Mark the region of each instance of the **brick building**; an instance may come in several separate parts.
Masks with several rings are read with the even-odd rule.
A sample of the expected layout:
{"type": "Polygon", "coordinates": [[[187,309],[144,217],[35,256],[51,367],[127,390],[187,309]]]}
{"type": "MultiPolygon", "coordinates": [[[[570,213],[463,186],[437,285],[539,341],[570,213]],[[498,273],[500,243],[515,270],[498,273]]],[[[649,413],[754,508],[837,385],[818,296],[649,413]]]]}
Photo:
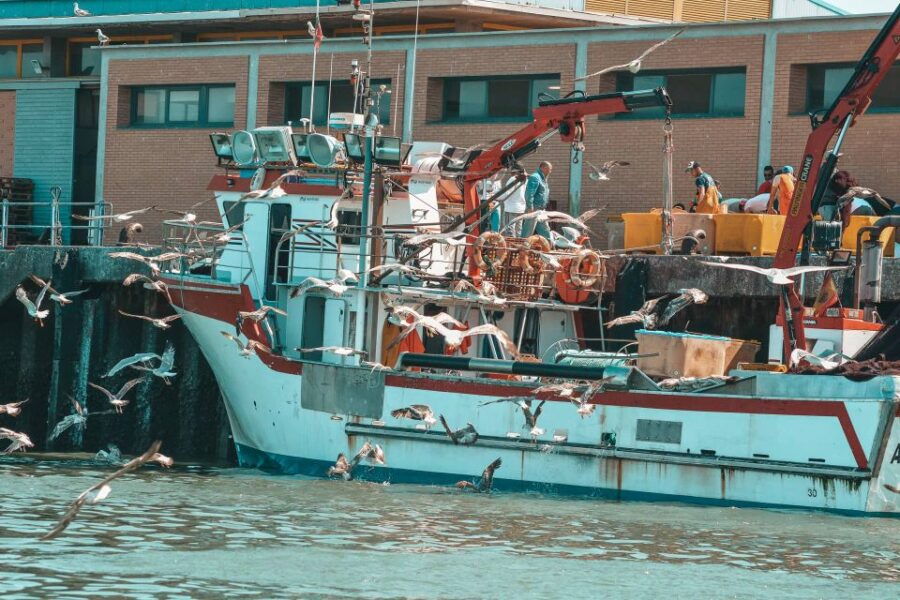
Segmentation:
{"type": "MultiPolygon", "coordinates": [[[[387,130],[408,139],[439,141],[465,146],[497,139],[524,125],[540,91],[583,89],[589,93],[666,85],[675,101],[675,201],[690,201],[693,181],[679,168],[696,159],[721,182],[726,197],[751,196],[765,164],[797,164],[810,127],[806,113],[827,105],[883,22],[886,16],[832,17],[687,25],[681,36],[646,60],[639,74],[612,74],[577,84],[573,78],[634,58],[648,46],[683,26],[573,13],[556,17],[557,9],[511,5],[503,9],[476,2],[435,2],[446,15],[434,11],[421,21],[418,39],[399,30],[409,6],[377,8],[375,27],[388,30],[376,39],[372,75],[391,92],[382,97],[381,115],[387,130]],[[455,23],[451,34],[428,29],[426,23],[455,23]],[[558,29],[510,30],[536,26],[536,14],[558,29]]],[[[71,197],[112,203],[117,211],[155,204],[177,209],[210,197],[205,188],[216,168],[207,133],[294,122],[310,111],[312,42],[296,25],[308,17],[308,7],[267,19],[257,15],[203,21],[154,18],[153,26],[131,23],[134,42],[99,51],[86,42],[54,43],[55,37],[44,38],[41,66],[59,70],[58,75],[0,83],[0,175],[41,176],[52,167],[63,181],[69,176],[71,197]],[[76,114],[71,125],[41,126],[40,112],[76,114]],[[56,153],[42,160],[35,156],[35,140],[56,153]],[[64,59],[52,49],[65,46],[64,59]]],[[[590,120],[584,158],[594,163],[615,158],[632,163],[601,184],[582,177],[584,162],[573,163],[570,147],[552,138],[525,162],[532,169],[540,159],[553,161],[552,196],[561,209],[576,210],[609,204],[611,214],[659,207],[662,189],[662,115],[652,110],[629,116],[590,120]]],[[[849,134],[842,164],[862,182],[892,198],[900,197],[895,131],[900,133],[900,66],[894,65],[871,110],[849,134]]],[[[329,7],[331,20],[318,58],[315,121],[324,121],[328,75],[333,72],[332,110],[340,110],[347,99],[340,93],[352,58],[364,63],[365,47],[353,35],[350,7],[329,7]]],[[[159,228],[149,227],[147,240],[158,239],[159,228]]],[[[44,21],[73,20],[47,16],[44,21]]]]}

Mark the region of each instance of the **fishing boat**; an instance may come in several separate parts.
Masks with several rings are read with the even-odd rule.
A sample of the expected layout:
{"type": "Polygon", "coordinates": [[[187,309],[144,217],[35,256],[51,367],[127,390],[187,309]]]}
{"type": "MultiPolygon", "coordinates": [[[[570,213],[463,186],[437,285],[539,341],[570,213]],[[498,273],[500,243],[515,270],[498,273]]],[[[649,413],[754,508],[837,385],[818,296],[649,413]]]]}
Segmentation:
{"type": "MultiPolygon", "coordinates": [[[[362,480],[448,485],[478,477],[497,457],[503,460],[494,477],[494,488],[569,492],[614,499],[670,500],[733,506],[769,506],[820,509],[867,515],[900,515],[900,377],[876,376],[865,379],[744,369],[729,362],[725,376],[686,378],[677,369],[665,383],[628,352],[595,351],[586,346],[585,319],[601,319],[598,296],[612,285],[604,260],[574,219],[548,240],[538,235],[515,237],[484,229],[490,208],[524,180],[519,161],[556,136],[580,152],[587,117],[672,105],[664,89],[585,96],[582,92],[539,101],[531,123],[499,141],[474,148],[457,148],[441,142],[411,142],[383,135],[372,113],[331,115],[333,137],[310,127],[265,127],[210,136],[220,170],[208,184],[222,219],[221,225],[169,220],[164,226],[164,248],[182,255],[161,265],[172,303],[213,369],[223,396],[240,465],[284,473],[325,477],[338,456],[353,457],[364,447],[380,447],[385,457],[361,456],[351,475],[362,480]],[[502,174],[499,191],[479,196],[479,182],[502,174]]],[[[362,99],[369,94],[365,73],[353,68],[362,99]]],[[[711,336],[696,336],[706,345],[731,343],[711,336]]],[[[644,332],[648,341],[666,333],[644,332]]]]}

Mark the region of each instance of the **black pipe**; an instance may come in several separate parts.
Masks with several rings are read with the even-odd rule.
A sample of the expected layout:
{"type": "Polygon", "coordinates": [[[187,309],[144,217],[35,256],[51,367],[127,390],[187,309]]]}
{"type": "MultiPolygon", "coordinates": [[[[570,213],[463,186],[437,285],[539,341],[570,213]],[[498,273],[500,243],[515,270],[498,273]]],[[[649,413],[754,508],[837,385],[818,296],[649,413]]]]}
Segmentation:
{"type": "Polygon", "coordinates": [[[400,355],[397,365],[401,368],[414,367],[510,374],[543,377],[566,378],[588,380],[598,380],[604,378],[604,368],[597,368],[555,364],[539,362],[528,362],[478,358],[452,357],[434,354],[406,353],[400,355]]]}
{"type": "Polygon", "coordinates": [[[890,214],[880,218],[870,227],[874,228],[873,233],[870,234],[870,239],[877,239],[885,228],[891,227],[900,228],[900,214],[890,214]]]}

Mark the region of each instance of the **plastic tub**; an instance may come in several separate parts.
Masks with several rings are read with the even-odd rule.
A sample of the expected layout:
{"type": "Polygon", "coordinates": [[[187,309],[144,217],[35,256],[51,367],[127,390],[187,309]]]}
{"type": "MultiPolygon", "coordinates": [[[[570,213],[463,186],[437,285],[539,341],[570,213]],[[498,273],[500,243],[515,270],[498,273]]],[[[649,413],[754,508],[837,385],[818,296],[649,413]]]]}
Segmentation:
{"type": "Polygon", "coordinates": [[[777,250],[785,220],[784,216],[780,215],[760,214],[730,213],[714,215],[716,230],[716,239],[715,254],[747,255],[752,256],[774,255],[777,250]]]}
{"type": "Polygon", "coordinates": [[[661,231],[662,224],[661,213],[625,213],[621,215],[624,222],[624,249],[629,250],[633,249],[648,253],[660,253],[661,231]]]}

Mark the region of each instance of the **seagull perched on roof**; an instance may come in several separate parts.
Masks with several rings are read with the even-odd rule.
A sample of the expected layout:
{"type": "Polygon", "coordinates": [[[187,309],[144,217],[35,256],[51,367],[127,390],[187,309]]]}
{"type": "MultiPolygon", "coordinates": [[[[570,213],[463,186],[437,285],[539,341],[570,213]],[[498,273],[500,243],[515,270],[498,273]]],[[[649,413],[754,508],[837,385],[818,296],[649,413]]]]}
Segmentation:
{"type": "Polygon", "coordinates": [[[554,211],[538,210],[521,215],[512,220],[505,226],[501,232],[510,228],[513,224],[527,219],[533,220],[537,223],[551,222],[562,222],[569,223],[584,231],[590,231],[586,224],[586,222],[592,219],[601,212],[601,209],[591,209],[576,218],[563,212],[554,211]]]}
{"type": "Polygon", "coordinates": [[[156,318],[144,315],[138,315],[125,312],[121,310],[117,311],[124,316],[144,320],[150,322],[155,327],[164,330],[170,328],[173,321],[181,318],[180,314],[171,315],[164,317],[156,318]]]}
{"type": "Polygon", "coordinates": [[[396,409],[391,411],[391,416],[398,419],[406,418],[411,420],[422,421],[427,429],[436,423],[433,412],[430,406],[425,404],[415,404],[409,406],[396,409]]]}
{"type": "Polygon", "coordinates": [[[261,350],[267,353],[271,353],[271,349],[260,342],[248,339],[247,343],[245,345],[237,336],[225,331],[220,331],[222,336],[234,342],[237,346],[239,354],[243,357],[248,358],[253,354],[261,350]]]}
{"type": "Polygon", "coordinates": [[[456,430],[451,429],[443,415],[439,415],[439,419],[449,437],[454,445],[471,445],[476,443],[479,437],[479,435],[473,424],[467,423],[466,427],[456,430]]]}
{"type": "Polygon", "coordinates": [[[703,261],[705,265],[748,271],[765,276],[769,282],[775,285],[789,285],[794,283],[792,278],[805,273],[824,271],[830,271],[845,270],[848,266],[797,266],[784,269],[772,268],[763,268],[744,264],[722,263],[703,261]]]}
{"type": "Polygon", "coordinates": [[[34,445],[27,434],[13,431],[6,428],[0,428],[0,439],[5,439],[11,442],[0,454],[9,454],[19,450],[23,451],[27,448],[32,448],[34,445]]]}
{"type": "Polygon", "coordinates": [[[355,283],[359,281],[356,275],[347,269],[338,269],[336,277],[329,280],[323,280],[317,277],[309,276],[296,287],[291,290],[290,297],[295,298],[313,289],[322,289],[326,290],[332,295],[336,297],[341,297],[349,288],[347,282],[355,283]]]}
{"type": "Polygon", "coordinates": [[[173,460],[169,457],[159,453],[161,442],[156,440],[145,453],[133,459],[98,483],[93,485],[79,495],[53,529],[40,538],[46,540],[54,538],[61,534],[76,517],[78,513],[85,504],[96,504],[109,496],[111,489],[109,485],[112,481],[132,471],[149,462],[156,462],[167,468],[172,466],[173,460]]]}
{"type": "Polygon", "coordinates": [[[29,401],[27,398],[26,400],[18,402],[5,404],[0,405],[0,414],[6,414],[12,417],[18,416],[21,412],[21,406],[29,401]]]}
{"type": "Polygon", "coordinates": [[[650,54],[659,48],[665,45],[683,33],[684,29],[682,28],[664,40],[653,45],[636,58],[626,63],[605,68],[594,73],[584,76],[575,78],[575,81],[579,81],[611,72],[616,71],[627,70],[633,73],[639,72],[642,66],[642,61],[650,54]]]}
{"type": "Polygon", "coordinates": [[[123,398],[133,387],[145,380],[144,376],[132,379],[123,384],[119,391],[115,394],[103,387],[94,383],[88,382],[89,386],[103,393],[108,399],[110,403],[114,408],[117,413],[121,414],[123,409],[129,402],[123,398]]]}
{"type": "Polygon", "coordinates": [[[91,16],[90,12],[79,7],[78,2],[73,2],[73,10],[74,16],[79,17],[91,16]]]}
{"type": "Polygon", "coordinates": [[[35,303],[31,301],[24,289],[20,286],[16,287],[15,295],[17,300],[24,305],[29,315],[37,321],[43,327],[43,320],[49,316],[49,309],[40,310],[45,296],[50,286],[49,280],[44,285],[36,297],[35,303]]]}
{"type": "Polygon", "coordinates": [[[585,163],[590,167],[592,171],[589,175],[589,178],[594,181],[605,181],[609,180],[609,174],[611,170],[617,167],[630,165],[630,163],[626,161],[613,160],[604,162],[599,168],[589,161],[585,160],[585,163]]]}
{"type": "Polygon", "coordinates": [[[102,47],[108,46],[110,42],[110,38],[106,35],[98,28],[96,31],[99,44],[102,47]]]}
{"type": "Polygon", "coordinates": [[[481,478],[477,484],[473,482],[465,480],[457,482],[455,486],[460,489],[470,489],[476,492],[491,492],[494,473],[502,464],[502,460],[498,457],[485,468],[482,474],[481,478]]]}
{"type": "Polygon", "coordinates": [[[72,218],[77,220],[88,221],[109,220],[114,223],[121,223],[129,220],[136,216],[157,208],[154,206],[144,208],[111,215],[103,215],[89,216],[73,214],[72,218]]]}

